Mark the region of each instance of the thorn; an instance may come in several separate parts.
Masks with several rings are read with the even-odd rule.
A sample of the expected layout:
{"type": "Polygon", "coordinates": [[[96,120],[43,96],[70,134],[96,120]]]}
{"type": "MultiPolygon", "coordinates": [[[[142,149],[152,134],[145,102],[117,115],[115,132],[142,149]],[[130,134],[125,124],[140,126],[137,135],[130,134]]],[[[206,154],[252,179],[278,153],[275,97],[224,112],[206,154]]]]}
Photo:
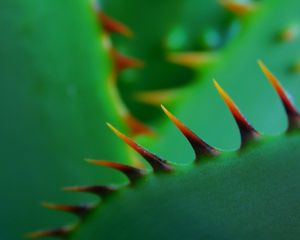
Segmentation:
{"type": "Polygon", "coordinates": [[[106,31],[109,33],[118,33],[126,37],[133,37],[133,33],[130,29],[129,27],[128,27],[124,24],[112,18],[107,15],[102,11],[98,9],[97,11],[98,19],[98,20],[102,25],[105,31],[106,31]]]}
{"type": "Polygon", "coordinates": [[[195,153],[196,159],[197,161],[200,157],[205,156],[214,156],[218,154],[218,151],[214,148],[210,146],[200,138],[193,132],[182,123],[173,115],[162,105],[161,106],[162,109],[169,118],[176,126],[182,133],[187,139],[190,143],[195,153]]]}
{"type": "Polygon", "coordinates": [[[117,52],[116,50],[112,49],[111,50],[111,55],[113,59],[117,74],[118,73],[129,68],[140,68],[144,66],[144,63],[140,60],[126,56],[117,52]]]}
{"type": "Polygon", "coordinates": [[[97,206],[94,204],[75,205],[68,205],[56,204],[45,202],[41,205],[45,208],[49,208],[47,209],[62,211],[71,213],[76,215],[81,218],[82,218],[87,214],[93,209],[97,206]]]}
{"type": "Polygon", "coordinates": [[[163,160],[157,156],[148,151],[136,143],[131,139],[120,132],[110,124],[108,122],[107,125],[121,140],[122,140],[131,147],[138,153],[146,160],[148,161],[148,162],[152,167],[155,172],[160,171],[165,171],[165,172],[173,170],[173,168],[167,161],[163,160]]]}
{"type": "Polygon", "coordinates": [[[259,60],[258,63],[260,67],[264,74],[271,84],[279,96],[284,107],[288,118],[288,131],[289,131],[295,128],[300,128],[300,115],[296,108],[292,102],[289,98],[288,95],[283,88],[278,80],[271,72],[261,60],[259,60]]]}
{"type": "Polygon", "coordinates": [[[140,169],[146,170],[146,168],[145,164],[140,158],[137,154],[137,153],[133,151],[128,147],[127,146],[126,151],[127,153],[130,160],[131,160],[129,164],[130,166],[140,169]]]}
{"type": "Polygon", "coordinates": [[[63,189],[64,191],[79,192],[85,192],[95,194],[103,198],[104,198],[110,194],[118,190],[118,188],[113,186],[101,186],[97,185],[95,186],[80,186],[64,187],[63,189]]]}
{"type": "Polygon", "coordinates": [[[122,164],[119,163],[102,160],[87,160],[87,162],[97,165],[109,167],[114,169],[120,171],[127,176],[130,181],[130,183],[132,183],[136,182],[136,180],[142,177],[146,174],[143,170],[137,168],[122,164]]]}
{"type": "Polygon", "coordinates": [[[25,235],[25,238],[32,239],[37,239],[47,237],[61,237],[61,238],[65,237],[69,234],[74,230],[75,230],[76,226],[74,225],[69,225],[53,229],[36,231],[25,235]]]}
{"type": "Polygon", "coordinates": [[[215,61],[216,60],[216,56],[214,53],[208,52],[185,52],[183,53],[172,53],[168,54],[167,58],[170,62],[187,67],[194,68],[211,63],[215,61]]]}
{"type": "Polygon", "coordinates": [[[151,105],[159,106],[162,103],[167,103],[173,101],[177,97],[177,93],[179,93],[175,90],[157,90],[153,91],[141,92],[137,94],[136,95],[136,99],[143,103],[145,103],[151,105]]]}
{"type": "Polygon", "coordinates": [[[248,14],[249,13],[254,11],[255,9],[256,11],[256,5],[253,3],[240,3],[233,0],[220,0],[219,2],[228,10],[235,14],[239,16],[243,16],[248,14]]]}
{"type": "Polygon", "coordinates": [[[217,82],[216,80],[213,80],[215,86],[217,90],[224,100],[229,109],[233,116],[238,126],[240,132],[241,138],[241,148],[249,141],[258,138],[260,135],[250,124],[242,114],[236,105],[226,92],[225,92],[217,82]]]}

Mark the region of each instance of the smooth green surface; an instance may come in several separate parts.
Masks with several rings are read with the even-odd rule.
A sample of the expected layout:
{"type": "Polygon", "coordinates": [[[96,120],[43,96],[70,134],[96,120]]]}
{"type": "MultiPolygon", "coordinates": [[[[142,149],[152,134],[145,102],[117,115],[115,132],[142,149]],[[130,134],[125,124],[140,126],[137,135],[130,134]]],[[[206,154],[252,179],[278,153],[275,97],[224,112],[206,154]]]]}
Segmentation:
{"type": "Polygon", "coordinates": [[[0,151],[1,157],[0,164],[1,198],[0,238],[4,240],[20,239],[23,233],[45,227],[56,226],[72,219],[69,215],[58,214],[39,208],[39,202],[44,201],[70,203],[87,198],[76,194],[64,193],[60,190],[63,186],[83,184],[93,184],[124,179],[116,174],[106,174],[106,170],[90,166],[84,162],[84,158],[99,158],[117,161],[129,161],[123,145],[112,135],[105,125],[106,120],[118,124],[118,119],[111,105],[106,86],[106,80],[110,71],[110,62],[99,42],[100,30],[89,3],[81,0],[54,1],[22,0],[1,0],[0,5],[0,73],[1,81],[0,106],[1,112],[0,123],[1,143],[0,151]],[[110,146],[114,147],[113,152],[110,146]]]}
{"type": "Polygon", "coordinates": [[[225,153],[221,156],[200,163],[176,173],[153,176],[149,176],[144,181],[132,188],[126,189],[108,199],[88,223],[81,227],[78,235],[74,239],[151,239],[177,240],[182,239],[226,239],[230,240],[251,239],[286,239],[295,240],[299,238],[300,230],[299,214],[300,210],[299,201],[300,195],[299,176],[300,166],[300,154],[299,150],[300,138],[299,132],[292,135],[275,137],[248,147],[239,153],[225,153]]]}

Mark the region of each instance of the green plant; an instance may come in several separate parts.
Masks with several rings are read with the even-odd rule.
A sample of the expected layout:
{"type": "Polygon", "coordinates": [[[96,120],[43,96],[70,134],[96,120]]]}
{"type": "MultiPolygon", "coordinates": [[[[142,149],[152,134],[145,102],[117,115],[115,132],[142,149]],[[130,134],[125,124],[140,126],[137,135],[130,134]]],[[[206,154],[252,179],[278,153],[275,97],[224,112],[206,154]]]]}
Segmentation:
{"type": "MultiPolygon", "coordinates": [[[[106,33],[102,33],[89,2],[81,1],[47,1],[47,4],[33,0],[12,2],[7,0],[1,3],[1,27],[7,33],[2,41],[1,74],[5,80],[2,86],[1,103],[5,113],[2,122],[5,147],[2,153],[4,161],[4,179],[11,179],[11,172],[15,178],[3,187],[4,202],[9,202],[9,208],[3,209],[2,226],[13,229],[13,221],[19,221],[21,231],[45,227],[45,222],[59,228],[33,233],[30,237],[55,236],[64,236],[76,239],[153,239],[158,238],[187,239],[296,239],[299,235],[299,186],[298,182],[299,164],[299,114],[281,91],[270,72],[262,65],[263,70],[279,94],[288,114],[284,115],[277,97],[271,90],[256,66],[255,61],[260,58],[266,61],[294,97],[300,96],[297,78],[297,59],[299,40],[297,34],[299,20],[296,1],[291,0],[284,2],[272,0],[259,2],[255,5],[223,3],[226,7],[244,16],[237,17],[212,0],[211,11],[218,9],[217,17],[212,17],[206,25],[220,29],[231,29],[232,25],[238,27],[228,41],[223,34],[219,46],[203,44],[203,37],[196,47],[197,34],[179,45],[167,42],[165,48],[159,48],[166,53],[152,54],[146,48],[159,41],[181,21],[176,14],[142,38],[144,45],[137,44],[139,33],[131,45],[129,40],[113,38],[113,50],[106,33]],[[165,112],[191,143],[193,148],[154,106],[144,112],[145,105],[136,102],[133,97],[138,90],[177,88],[175,96],[166,106],[203,138],[198,138],[184,126],[164,107],[165,112]],[[241,150],[238,129],[212,86],[212,78],[218,79],[234,96],[244,113],[258,130],[254,130],[235,108],[221,88],[217,86],[237,121],[242,139],[241,150]],[[166,162],[136,146],[134,142],[112,127],[116,134],[148,160],[151,167],[142,162],[108,131],[102,122],[111,122],[138,142],[172,162],[166,162]],[[55,199],[72,205],[44,203],[46,207],[74,213],[80,218],[79,222],[67,214],[60,217],[38,212],[32,203],[39,199],[55,199]],[[121,68],[129,66],[139,66],[140,62],[118,55],[116,48],[130,52],[149,61],[158,61],[158,65],[146,66],[144,70],[120,72],[121,68]],[[119,166],[109,161],[89,160],[93,163],[112,167],[124,173],[130,180],[126,180],[116,171],[88,166],[81,159],[98,157],[120,162],[119,166]],[[76,205],[80,202],[95,202],[93,195],[57,193],[57,188],[62,185],[69,186],[68,191],[93,192],[101,196],[98,204],[76,205]],[[121,99],[125,101],[131,111],[152,126],[159,137],[143,136],[152,132],[133,116],[125,106],[121,99]],[[193,69],[180,68],[164,61],[165,55],[177,63],[188,63],[193,69]],[[194,56],[178,53],[182,51],[202,51],[194,56]],[[285,116],[288,116],[288,132],[282,133],[286,123],[285,116]],[[142,82],[127,82],[131,78],[139,78],[142,82]],[[212,56],[209,61],[199,61],[204,56],[212,56]],[[152,78],[153,82],[145,84],[144,79],[152,78]],[[169,79],[164,83],[159,82],[160,78],[169,79]],[[65,228],[67,222],[76,223],[65,228]],[[228,19],[228,25],[224,26],[224,19],[228,19]],[[14,15],[16,21],[10,21],[14,15]],[[102,40],[99,45],[99,33],[102,40]],[[238,149],[229,151],[220,149],[238,149]],[[99,181],[105,185],[98,186],[99,181]]],[[[165,8],[157,8],[149,3],[160,17],[165,11],[172,5],[178,12],[186,6],[183,1],[164,1],[165,8]]],[[[134,21],[134,14],[121,10],[130,27],[134,21]]],[[[117,2],[119,8],[124,3],[132,12],[138,1],[117,2]]],[[[16,234],[3,230],[4,239],[17,238],[16,234]]],[[[113,12],[114,4],[104,1],[104,7],[113,12]]],[[[187,25],[179,27],[180,31],[196,32],[187,25]]],[[[138,94],[153,102],[153,94],[138,94]]],[[[129,31],[119,25],[116,29],[128,35],[129,31]]],[[[189,9],[181,14],[195,18],[189,9]]],[[[122,18],[123,14],[111,14],[122,18]]],[[[164,96],[160,90],[158,97],[164,96]]],[[[142,21],[135,24],[142,26],[142,21]]]]}

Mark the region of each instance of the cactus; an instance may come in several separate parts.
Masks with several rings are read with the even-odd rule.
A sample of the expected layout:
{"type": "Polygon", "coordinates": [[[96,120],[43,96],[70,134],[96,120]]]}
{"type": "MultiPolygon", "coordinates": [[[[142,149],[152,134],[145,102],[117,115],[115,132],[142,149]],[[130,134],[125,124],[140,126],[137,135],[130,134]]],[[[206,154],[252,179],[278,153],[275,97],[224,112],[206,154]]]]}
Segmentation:
{"type": "Polygon", "coordinates": [[[299,104],[299,65],[297,55],[299,51],[297,2],[292,0],[283,2],[274,0],[237,2],[227,1],[204,3],[192,1],[165,1],[161,3],[149,3],[143,20],[133,14],[141,1],[103,1],[101,7],[82,0],[62,1],[7,1],[1,3],[0,27],[6,33],[1,42],[1,75],[4,80],[1,92],[3,147],[2,153],[3,185],[1,239],[19,239],[22,233],[48,226],[54,227],[26,234],[31,238],[54,237],[76,239],[183,239],[298,239],[299,233],[299,144],[300,115],[295,106],[299,104]],[[36,202],[48,199],[42,206],[72,214],[50,214],[36,208],[36,202]],[[124,56],[120,51],[145,59],[145,68],[122,71],[128,68],[143,66],[141,61],[124,56]],[[207,14],[218,13],[204,21],[195,9],[206,6],[207,14]],[[163,23],[151,28],[153,11],[163,23]],[[132,29],[108,16],[103,9],[129,25],[132,29]],[[297,102],[293,103],[281,85],[291,92],[297,102]],[[157,53],[153,54],[152,47],[159,43],[157,53]],[[199,22],[199,32],[190,22],[199,22]],[[242,111],[237,106],[224,89],[228,90],[242,111]],[[67,186],[62,193],[56,190],[62,186],[67,186]],[[256,59],[263,59],[267,66],[261,60],[257,68],[256,59]],[[109,132],[109,128],[117,135],[119,139],[109,132]],[[163,104],[162,111],[156,104],[163,104]],[[84,164],[83,158],[92,164],[84,164]],[[135,39],[126,38],[133,34],[135,39]],[[141,27],[149,24],[146,30],[141,27]]]}

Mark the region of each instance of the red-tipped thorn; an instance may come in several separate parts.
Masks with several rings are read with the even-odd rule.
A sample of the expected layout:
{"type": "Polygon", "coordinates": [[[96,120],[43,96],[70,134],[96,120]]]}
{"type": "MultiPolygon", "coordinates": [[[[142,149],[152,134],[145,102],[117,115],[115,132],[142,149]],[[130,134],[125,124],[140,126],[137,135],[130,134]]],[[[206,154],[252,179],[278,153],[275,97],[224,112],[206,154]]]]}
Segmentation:
{"type": "Polygon", "coordinates": [[[197,160],[202,157],[205,156],[213,156],[218,154],[218,151],[214,148],[209,145],[200,138],[193,132],[182,123],[162,105],[161,106],[161,107],[164,112],[168,117],[182,133],[187,139],[191,145],[195,153],[196,159],[197,160]]]}
{"type": "Polygon", "coordinates": [[[173,168],[167,161],[166,161],[160,158],[142,147],[136,143],[130,138],[126,136],[120,132],[110,124],[108,123],[107,122],[108,127],[122,140],[132,148],[138,153],[147,161],[149,162],[155,172],[159,171],[163,171],[168,172],[174,169],[173,168]]]}
{"type": "Polygon", "coordinates": [[[296,128],[300,128],[300,115],[296,108],[289,98],[288,95],[283,88],[278,80],[271,72],[262,61],[259,60],[258,63],[260,67],[264,74],[271,84],[279,96],[284,107],[288,118],[288,131],[290,131],[296,128]]]}
{"type": "Polygon", "coordinates": [[[117,52],[116,50],[112,49],[111,51],[111,55],[114,61],[116,72],[118,73],[126,69],[133,68],[140,68],[144,66],[144,63],[140,60],[126,56],[117,52]]]}
{"type": "Polygon", "coordinates": [[[118,188],[113,186],[106,186],[96,185],[94,186],[80,186],[64,187],[63,189],[64,191],[77,192],[83,192],[95,194],[103,198],[104,198],[114,192],[118,190],[118,188]]]}
{"type": "Polygon", "coordinates": [[[120,72],[126,69],[131,68],[139,68],[144,66],[144,63],[140,60],[126,56],[120,53],[113,49],[111,51],[111,55],[114,60],[115,64],[115,65],[117,72],[120,72]]]}
{"type": "Polygon", "coordinates": [[[130,183],[133,183],[138,179],[142,177],[146,174],[143,170],[137,168],[122,164],[114,162],[102,160],[86,160],[90,163],[97,165],[108,167],[115,169],[119,171],[120,171],[127,176],[130,181],[130,183]]]}
{"type": "Polygon", "coordinates": [[[238,126],[240,132],[241,138],[241,147],[245,145],[249,140],[257,139],[260,135],[250,124],[242,114],[236,105],[226,92],[225,92],[217,82],[216,80],[213,80],[215,86],[217,90],[221,96],[224,100],[229,109],[233,116],[238,126]]]}
{"type": "Polygon", "coordinates": [[[91,204],[75,205],[70,205],[56,204],[45,202],[41,204],[43,205],[42,206],[49,209],[61,211],[68,212],[76,215],[81,218],[87,215],[90,211],[96,207],[95,204],[91,204]]]}
{"type": "Polygon", "coordinates": [[[67,225],[69,226],[65,226],[58,228],[46,230],[42,230],[33,232],[30,233],[25,235],[25,238],[30,239],[36,239],[48,237],[56,237],[63,238],[70,234],[76,227],[75,225],[67,225]]]}
{"type": "Polygon", "coordinates": [[[100,10],[98,10],[98,19],[99,21],[102,25],[105,30],[106,31],[110,33],[113,32],[118,33],[122,35],[127,37],[131,37],[133,36],[133,32],[124,24],[110,17],[100,10]]]}

